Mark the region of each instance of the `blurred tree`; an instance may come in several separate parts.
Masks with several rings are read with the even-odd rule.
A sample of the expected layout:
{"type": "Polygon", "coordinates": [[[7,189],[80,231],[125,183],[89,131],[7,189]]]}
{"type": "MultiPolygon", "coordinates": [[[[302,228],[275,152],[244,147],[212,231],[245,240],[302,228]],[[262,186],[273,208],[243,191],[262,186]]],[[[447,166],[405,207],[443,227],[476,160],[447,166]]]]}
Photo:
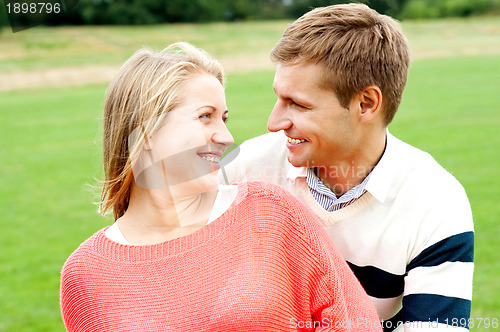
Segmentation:
{"type": "Polygon", "coordinates": [[[342,3],[347,3],[352,1],[346,1],[338,0],[340,1],[324,0],[290,0],[288,6],[288,16],[291,16],[293,18],[297,18],[301,16],[312,9],[318,7],[322,7],[342,3]]]}
{"type": "Polygon", "coordinates": [[[254,17],[257,15],[259,8],[259,4],[264,1],[258,0],[254,1],[242,0],[227,0],[224,1],[225,7],[225,19],[230,21],[241,20],[254,17]]]}
{"type": "Polygon", "coordinates": [[[281,19],[288,18],[286,8],[286,1],[280,0],[263,0],[258,14],[258,18],[265,19],[281,19]]]}
{"type": "Polygon", "coordinates": [[[164,2],[164,11],[163,9],[164,17],[164,22],[196,22],[219,21],[224,19],[224,10],[221,2],[216,0],[192,0],[188,1],[182,0],[170,0],[164,2]]]}
{"type": "MultiPolygon", "coordinates": [[[[291,17],[296,18],[300,17],[305,13],[314,8],[327,6],[337,4],[349,3],[354,2],[349,0],[290,0],[287,1],[289,10],[288,12],[291,17]]],[[[366,4],[380,13],[392,16],[393,17],[398,17],[404,5],[408,0],[359,0],[355,2],[366,4]]]]}
{"type": "Polygon", "coordinates": [[[494,14],[498,14],[500,10],[500,0],[408,0],[404,7],[402,8],[400,16],[404,19],[422,19],[448,17],[464,17],[472,15],[482,15],[490,13],[494,14]]]}
{"type": "Polygon", "coordinates": [[[3,2],[0,2],[0,33],[5,29],[3,28],[10,26],[7,14],[6,9],[3,2]]]}
{"type": "Polygon", "coordinates": [[[106,14],[109,7],[109,1],[95,0],[80,0],[76,8],[75,8],[78,12],[82,20],[86,24],[94,25],[103,24],[111,24],[107,21],[106,14]]]}
{"type": "Polygon", "coordinates": [[[369,0],[365,2],[366,4],[380,13],[388,15],[395,18],[399,18],[401,12],[405,4],[409,0],[369,0]]]}

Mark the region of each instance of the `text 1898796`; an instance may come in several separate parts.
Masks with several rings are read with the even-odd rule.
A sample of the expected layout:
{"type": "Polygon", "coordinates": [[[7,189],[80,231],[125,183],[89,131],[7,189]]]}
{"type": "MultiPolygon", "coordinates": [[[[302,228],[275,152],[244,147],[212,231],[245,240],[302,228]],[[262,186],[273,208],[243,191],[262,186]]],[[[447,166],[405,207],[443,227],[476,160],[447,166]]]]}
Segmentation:
{"type": "Polygon", "coordinates": [[[56,13],[56,14],[61,12],[61,3],[39,2],[12,2],[10,3],[6,3],[6,9],[8,14],[47,14],[56,13]]]}
{"type": "Polygon", "coordinates": [[[57,22],[61,20],[60,16],[66,14],[71,9],[75,7],[79,0],[4,0],[5,9],[13,32],[17,32],[38,26],[38,25],[43,24],[57,22]]]}

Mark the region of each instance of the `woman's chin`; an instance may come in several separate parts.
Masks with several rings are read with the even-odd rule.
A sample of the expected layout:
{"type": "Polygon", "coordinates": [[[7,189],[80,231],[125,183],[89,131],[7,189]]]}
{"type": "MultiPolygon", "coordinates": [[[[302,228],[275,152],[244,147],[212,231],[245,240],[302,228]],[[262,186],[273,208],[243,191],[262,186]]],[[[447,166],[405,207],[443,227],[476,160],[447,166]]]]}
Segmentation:
{"type": "Polygon", "coordinates": [[[212,191],[217,190],[219,185],[218,180],[217,172],[213,172],[203,176],[171,186],[170,187],[172,194],[176,196],[185,196],[198,195],[203,193],[212,191]]]}

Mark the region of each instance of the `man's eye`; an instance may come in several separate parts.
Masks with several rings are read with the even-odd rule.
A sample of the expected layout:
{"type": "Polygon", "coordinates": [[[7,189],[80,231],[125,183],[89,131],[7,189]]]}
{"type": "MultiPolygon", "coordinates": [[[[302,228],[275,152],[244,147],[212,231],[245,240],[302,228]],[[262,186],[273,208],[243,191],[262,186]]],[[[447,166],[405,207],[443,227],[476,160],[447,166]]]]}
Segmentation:
{"type": "Polygon", "coordinates": [[[292,101],[291,103],[293,107],[295,107],[301,109],[306,109],[305,107],[296,103],[292,101]]]}

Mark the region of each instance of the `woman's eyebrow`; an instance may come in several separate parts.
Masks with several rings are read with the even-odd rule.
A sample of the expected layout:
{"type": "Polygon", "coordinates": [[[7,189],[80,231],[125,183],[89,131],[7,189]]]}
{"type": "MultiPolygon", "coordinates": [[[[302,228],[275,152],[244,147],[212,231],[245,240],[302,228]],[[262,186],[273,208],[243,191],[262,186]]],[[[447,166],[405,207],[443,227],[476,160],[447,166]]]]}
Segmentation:
{"type": "MultiPolygon", "coordinates": [[[[204,105],[199,107],[196,109],[196,113],[197,112],[204,108],[209,108],[214,112],[218,111],[216,110],[218,109],[214,106],[210,105],[204,105]]],[[[229,111],[227,108],[225,111],[224,109],[223,115],[227,115],[229,112],[229,111]]]]}
{"type": "Polygon", "coordinates": [[[199,107],[195,110],[198,111],[204,108],[209,108],[213,110],[211,111],[215,111],[218,109],[214,106],[210,105],[204,105],[199,107]]]}

